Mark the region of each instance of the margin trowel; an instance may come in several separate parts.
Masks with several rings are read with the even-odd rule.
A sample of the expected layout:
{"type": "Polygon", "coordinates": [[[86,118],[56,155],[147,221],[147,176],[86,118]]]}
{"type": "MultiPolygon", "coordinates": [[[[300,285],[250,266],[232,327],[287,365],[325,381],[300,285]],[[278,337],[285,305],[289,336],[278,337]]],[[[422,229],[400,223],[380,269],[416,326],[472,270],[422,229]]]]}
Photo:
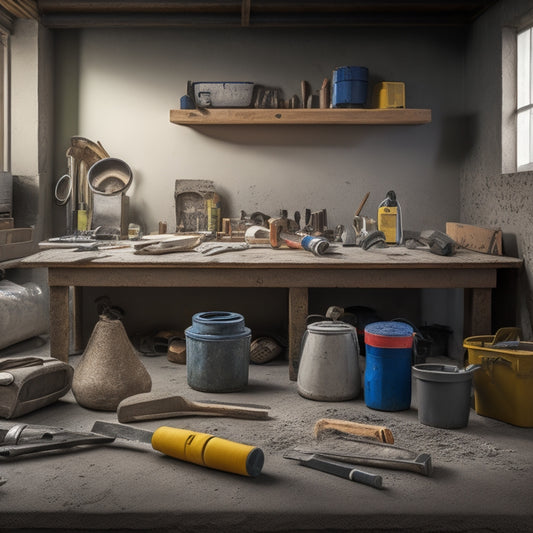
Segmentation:
{"type": "Polygon", "coordinates": [[[134,395],[122,400],[117,407],[117,414],[119,422],[124,423],[145,420],[150,420],[179,417],[196,415],[203,416],[219,416],[243,419],[264,420],[269,418],[269,407],[246,404],[235,404],[219,402],[200,402],[189,400],[181,396],[165,393],[149,392],[134,395]]]}

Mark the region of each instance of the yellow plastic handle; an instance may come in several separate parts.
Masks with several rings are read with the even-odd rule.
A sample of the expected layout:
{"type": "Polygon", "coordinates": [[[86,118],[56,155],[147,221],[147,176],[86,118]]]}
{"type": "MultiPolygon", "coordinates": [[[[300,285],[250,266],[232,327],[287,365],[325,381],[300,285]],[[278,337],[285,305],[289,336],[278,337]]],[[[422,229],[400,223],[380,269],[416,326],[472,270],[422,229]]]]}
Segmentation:
{"type": "Polygon", "coordinates": [[[215,469],[247,476],[255,477],[260,473],[264,463],[264,454],[260,448],[231,441],[208,434],[182,429],[163,426],[154,431],[152,438],[152,447],[157,450],[169,456],[185,461],[215,469]]]}

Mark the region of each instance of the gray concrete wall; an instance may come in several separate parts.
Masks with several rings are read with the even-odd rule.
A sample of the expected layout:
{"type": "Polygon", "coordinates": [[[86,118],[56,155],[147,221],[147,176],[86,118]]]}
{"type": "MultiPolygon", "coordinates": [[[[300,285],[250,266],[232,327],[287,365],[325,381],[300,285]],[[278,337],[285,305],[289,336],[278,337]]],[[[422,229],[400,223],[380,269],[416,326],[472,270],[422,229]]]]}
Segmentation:
{"type": "Polygon", "coordinates": [[[511,292],[502,296],[500,305],[516,309],[515,323],[506,325],[520,325],[526,338],[531,338],[531,320],[533,308],[532,286],[533,280],[533,236],[532,232],[533,198],[533,172],[509,173],[512,163],[509,159],[509,138],[512,142],[512,108],[508,105],[514,67],[511,41],[515,27],[528,19],[533,22],[531,15],[533,4],[530,0],[505,0],[493,7],[473,25],[469,38],[466,57],[465,82],[468,89],[466,93],[465,121],[468,125],[469,142],[460,182],[460,202],[461,222],[503,228],[505,252],[523,257],[525,266],[517,294],[511,292]],[[507,101],[502,115],[502,102],[507,101]],[[502,50],[512,51],[508,54],[502,54],[502,50]]]}
{"type": "MultiPolygon", "coordinates": [[[[63,31],[55,32],[56,112],[55,162],[57,178],[65,171],[65,152],[71,136],[77,134],[101,141],[111,155],[126,160],[134,171],[134,184],[130,190],[131,220],[143,224],[145,231],[156,231],[159,221],[166,221],[170,231],[175,227],[174,183],[176,179],[212,179],[222,197],[224,216],[238,216],[241,209],[249,213],[258,210],[275,215],[281,207],[289,211],[327,208],[329,225],[348,224],[366,191],[371,193],[363,214],[375,216],[378,203],[394,188],[402,206],[405,229],[444,229],[446,221],[459,219],[459,177],[464,157],[464,60],[465,30],[456,28],[242,29],[140,29],[63,31]],[[186,128],[169,123],[169,109],[179,107],[179,98],[185,93],[187,80],[246,80],[282,88],[287,98],[300,92],[300,80],[307,79],[315,90],[335,67],[351,64],[368,66],[372,85],[376,80],[405,81],[407,107],[432,109],[433,121],[424,126],[255,126],[186,128]]],[[[457,313],[456,294],[432,294],[426,298],[412,291],[368,292],[363,291],[319,292],[311,298],[312,312],[325,312],[329,305],[370,305],[381,311],[386,319],[401,315],[415,321],[442,321],[442,309],[453,308],[444,319],[461,333],[461,314],[457,313]]],[[[186,327],[193,312],[228,306],[228,294],[211,290],[192,299],[181,293],[166,291],[157,293],[157,311],[146,316],[138,299],[152,296],[127,295],[122,291],[114,292],[118,304],[128,308],[130,331],[181,322],[186,327]]],[[[282,298],[244,295],[231,295],[233,310],[242,311],[257,329],[274,329],[287,320],[282,298]]],[[[88,325],[95,319],[93,299],[100,293],[92,289],[85,300],[88,325]]],[[[54,209],[55,231],[60,234],[65,212],[54,209]]]]}
{"type": "Polygon", "coordinates": [[[134,171],[134,184],[130,190],[132,219],[142,223],[146,231],[155,231],[160,220],[175,228],[174,184],[176,179],[212,179],[223,198],[225,216],[238,216],[241,209],[276,214],[280,208],[295,210],[327,208],[331,226],[348,223],[367,190],[372,194],[364,212],[372,216],[389,189],[395,189],[403,207],[405,228],[444,228],[445,221],[458,218],[458,178],[462,162],[462,127],[464,80],[463,59],[464,41],[462,31],[453,29],[318,29],[314,30],[238,29],[152,30],[148,29],[88,30],[58,34],[56,51],[57,71],[67,75],[56,80],[65,92],[78,90],[78,108],[71,108],[72,96],[57,101],[61,137],[56,137],[57,173],[65,169],[64,153],[71,135],[78,134],[101,141],[111,155],[125,159],[134,171]],[[201,130],[170,124],[169,109],[178,107],[179,98],[185,93],[187,80],[248,80],[282,88],[288,97],[300,91],[300,80],[308,79],[316,90],[336,66],[348,64],[368,65],[372,78],[405,81],[408,107],[432,108],[433,123],[421,126],[363,126],[205,127],[201,130]],[[78,57],[66,57],[77,49],[78,57]]]}

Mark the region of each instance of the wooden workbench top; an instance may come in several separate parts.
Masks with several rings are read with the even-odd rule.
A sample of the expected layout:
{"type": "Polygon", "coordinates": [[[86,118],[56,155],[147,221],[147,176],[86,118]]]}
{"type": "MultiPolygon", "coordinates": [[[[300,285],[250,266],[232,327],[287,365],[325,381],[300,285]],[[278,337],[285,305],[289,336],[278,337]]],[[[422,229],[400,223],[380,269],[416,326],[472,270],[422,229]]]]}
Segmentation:
{"type": "Polygon", "coordinates": [[[132,247],[86,251],[75,251],[71,249],[47,249],[20,260],[20,267],[74,267],[78,265],[85,267],[103,267],[118,266],[122,268],[146,266],[160,268],[170,267],[175,268],[195,266],[205,268],[213,267],[234,268],[304,268],[365,269],[369,267],[380,269],[419,267],[460,269],[477,268],[519,268],[522,264],[522,260],[513,257],[488,255],[461,249],[453,256],[445,257],[430,253],[428,249],[408,249],[402,246],[392,246],[385,248],[376,248],[366,251],[357,247],[330,246],[331,253],[321,256],[316,256],[304,250],[278,249],[255,245],[245,250],[226,252],[213,255],[205,255],[196,251],[178,252],[156,255],[135,255],[132,247]]]}

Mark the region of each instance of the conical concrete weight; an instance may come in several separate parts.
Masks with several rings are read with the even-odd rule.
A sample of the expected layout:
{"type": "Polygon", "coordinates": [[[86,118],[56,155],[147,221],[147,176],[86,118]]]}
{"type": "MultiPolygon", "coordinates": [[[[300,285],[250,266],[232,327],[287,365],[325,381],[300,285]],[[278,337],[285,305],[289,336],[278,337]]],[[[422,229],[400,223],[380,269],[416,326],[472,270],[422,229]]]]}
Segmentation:
{"type": "Polygon", "coordinates": [[[150,375],[140,360],[137,352],[131,343],[121,321],[117,319],[101,316],[94,329],[79,363],[74,372],[72,387],[72,391],[78,403],[84,407],[98,410],[115,411],[122,400],[135,394],[149,392],[152,384],[150,375]]]}

